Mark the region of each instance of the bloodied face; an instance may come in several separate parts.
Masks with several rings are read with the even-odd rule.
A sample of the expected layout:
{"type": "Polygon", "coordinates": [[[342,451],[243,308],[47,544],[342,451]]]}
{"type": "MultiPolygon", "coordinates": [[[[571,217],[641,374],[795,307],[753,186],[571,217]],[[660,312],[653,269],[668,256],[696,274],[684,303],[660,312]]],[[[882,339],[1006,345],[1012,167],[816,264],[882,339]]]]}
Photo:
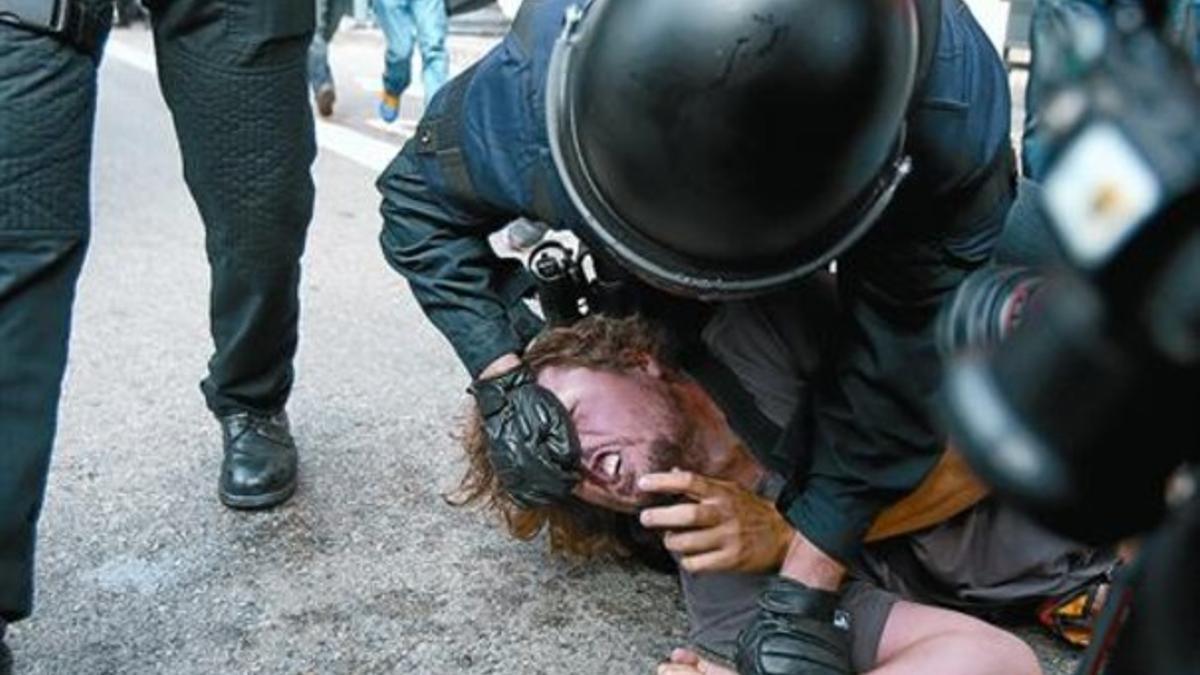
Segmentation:
{"type": "Polygon", "coordinates": [[[651,503],[654,496],[638,491],[637,478],[650,473],[668,471],[674,467],[689,468],[695,455],[695,442],[685,400],[674,383],[663,376],[661,369],[652,361],[644,367],[627,371],[615,371],[578,367],[547,367],[538,374],[538,383],[555,394],[569,411],[581,444],[583,479],[575,490],[577,496],[594,505],[625,512],[632,512],[651,503]]]}

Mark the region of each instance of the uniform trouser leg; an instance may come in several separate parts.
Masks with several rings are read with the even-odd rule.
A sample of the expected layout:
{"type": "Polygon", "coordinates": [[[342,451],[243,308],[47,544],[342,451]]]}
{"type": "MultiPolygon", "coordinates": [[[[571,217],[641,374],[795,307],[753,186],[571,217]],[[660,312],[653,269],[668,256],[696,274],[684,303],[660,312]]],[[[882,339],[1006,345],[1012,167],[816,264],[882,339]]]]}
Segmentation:
{"type": "Polygon", "coordinates": [[[206,247],[211,269],[211,330],[215,348],[202,388],[210,410],[219,415],[246,410],[270,415],[283,408],[291,389],[298,335],[300,263],[315,194],[309,169],[316,153],[313,125],[306,89],[306,54],[313,30],[313,0],[159,0],[152,5],[160,84],[173,116],[183,158],[185,178],[206,227],[206,247]]]}
{"type": "Polygon", "coordinates": [[[96,67],[90,58],[54,38],[0,24],[0,617],[12,622],[28,615],[32,609],[34,541],[54,436],[75,286],[85,253],[89,226],[89,169],[95,106],[96,67]]]}

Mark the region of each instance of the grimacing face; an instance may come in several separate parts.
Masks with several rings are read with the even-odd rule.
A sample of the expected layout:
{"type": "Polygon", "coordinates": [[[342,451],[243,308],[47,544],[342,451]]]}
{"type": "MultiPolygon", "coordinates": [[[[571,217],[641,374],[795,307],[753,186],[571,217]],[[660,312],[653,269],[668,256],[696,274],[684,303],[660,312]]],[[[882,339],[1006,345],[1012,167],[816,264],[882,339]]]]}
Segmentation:
{"type": "Polygon", "coordinates": [[[652,503],[652,496],[637,490],[637,479],[644,475],[683,466],[693,444],[690,426],[677,396],[657,363],[650,359],[642,368],[625,371],[603,370],[580,367],[547,367],[537,375],[538,383],[556,395],[570,414],[581,444],[581,469],[583,478],[575,489],[576,496],[590,504],[630,514],[652,503]]]}

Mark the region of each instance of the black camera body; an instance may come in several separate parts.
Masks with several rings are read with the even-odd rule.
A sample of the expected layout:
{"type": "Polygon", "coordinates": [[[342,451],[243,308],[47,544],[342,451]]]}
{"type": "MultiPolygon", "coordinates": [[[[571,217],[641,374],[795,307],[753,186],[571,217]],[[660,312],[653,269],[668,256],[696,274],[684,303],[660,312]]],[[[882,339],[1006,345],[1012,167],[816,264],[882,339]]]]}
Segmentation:
{"type": "Polygon", "coordinates": [[[536,283],[536,293],[545,319],[551,327],[570,325],[591,314],[623,316],[633,311],[627,274],[607,258],[595,254],[581,244],[577,251],[556,240],[548,240],[537,246],[530,254],[527,266],[536,283]]]}
{"type": "MultiPolygon", "coordinates": [[[[1145,538],[1133,611],[1106,673],[1200,673],[1195,637],[1200,631],[1200,498],[1193,492],[1169,502],[1166,494],[1173,476],[1196,477],[1200,458],[1200,88],[1194,67],[1160,37],[1152,19],[1162,15],[1162,3],[1150,3],[1144,11],[1125,3],[1103,19],[1104,40],[1096,41],[1096,26],[1060,24],[1054,54],[1039,55],[1051,96],[1039,114],[1053,161],[1045,183],[1045,210],[1066,255],[1066,265],[1036,288],[1036,311],[1015,325],[996,326],[1015,287],[993,269],[991,279],[964,286],[941,326],[942,348],[953,355],[947,371],[945,406],[950,430],[977,472],[1001,495],[1053,528],[1075,538],[1104,545],[1136,534],[1145,538]]],[[[1080,672],[1098,673],[1114,640],[1099,638],[1080,672]]]]}
{"type": "MultiPolygon", "coordinates": [[[[1179,465],[1200,459],[1200,87],[1185,59],[1178,58],[1146,24],[1115,15],[1105,48],[1081,47],[1067,34],[1053,62],[1079,64],[1074,72],[1060,71],[1055,93],[1041,113],[1055,161],[1045,182],[1045,210],[1066,254],[1069,271],[1059,273],[1038,296],[1037,320],[1024,322],[990,353],[967,351],[948,372],[950,426],[982,475],[1047,523],[1075,537],[1101,543],[1146,530],[1159,522],[1165,512],[1161,496],[1166,479],[1179,465]]],[[[973,302],[959,308],[959,320],[978,333],[944,320],[943,345],[953,352],[963,352],[963,342],[993,339],[1002,329],[961,317],[973,306],[981,317],[995,317],[1008,293],[1032,284],[1016,275],[979,287],[973,302]]]]}

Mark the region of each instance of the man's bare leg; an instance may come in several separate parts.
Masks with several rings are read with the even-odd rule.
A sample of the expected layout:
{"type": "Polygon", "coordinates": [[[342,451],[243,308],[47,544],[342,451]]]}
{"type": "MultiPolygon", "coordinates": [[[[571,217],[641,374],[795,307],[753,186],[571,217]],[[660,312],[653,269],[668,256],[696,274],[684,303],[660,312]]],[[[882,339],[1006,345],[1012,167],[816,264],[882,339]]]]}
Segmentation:
{"type": "MultiPolygon", "coordinates": [[[[962,613],[904,601],[900,601],[893,606],[885,625],[877,655],[878,667],[868,675],[1041,675],[1041,668],[1031,648],[1018,638],[1008,632],[962,613]]],[[[657,675],[734,675],[733,671],[704,660],[688,649],[675,649],[669,662],[658,667],[657,675]]]]}
{"type": "Polygon", "coordinates": [[[887,619],[878,651],[878,668],[872,671],[872,675],[1039,675],[1043,672],[1031,648],[1017,637],[1001,629],[964,614],[934,607],[902,601],[895,604],[887,619]]]}

